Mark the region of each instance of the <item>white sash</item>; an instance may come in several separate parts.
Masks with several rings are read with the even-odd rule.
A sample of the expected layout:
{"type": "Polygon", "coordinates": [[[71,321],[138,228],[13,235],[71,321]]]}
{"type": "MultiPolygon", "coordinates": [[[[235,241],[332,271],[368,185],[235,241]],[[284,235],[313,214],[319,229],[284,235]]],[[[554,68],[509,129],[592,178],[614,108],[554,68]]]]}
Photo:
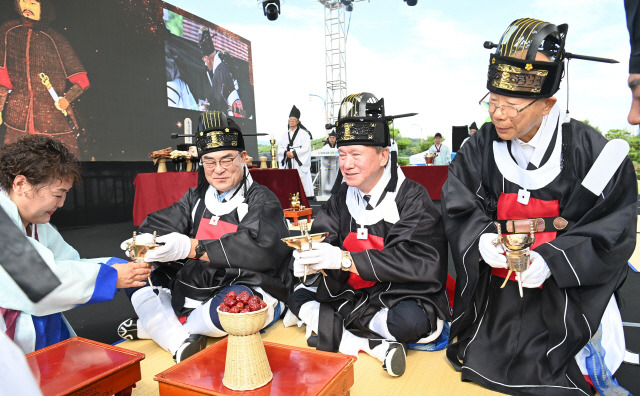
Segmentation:
{"type": "Polygon", "coordinates": [[[394,224],[399,220],[399,214],[395,200],[397,192],[405,179],[405,176],[400,167],[397,167],[398,180],[397,181],[396,190],[392,192],[387,192],[383,200],[376,207],[371,210],[366,210],[366,202],[360,198],[360,193],[358,188],[354,187],[349,187],[346,193],[346,204],[349,212],[359,226],[367,226],[375,224],[384,219],[387,222],[394,224]]]}
{"type": "MultiPolygon", "coordinates": [[[[537,169],[533,170],[527,170],[520,167],[510,156],[506,141],[493,141],[494,159],[501,174],[509,181],[527,190],[536,190],[545,187],[555,179],[559,174],[561,170],[562,132],[560,116],[560,111],[556,104],[548,116],[551,119],[543,123],[538,133],[553,134],[557,124],[558,132],[554,148],[550,158],[544,165],[537,169]],[[555,118],[558,122],[547,122],[555,118]]],[[[546,144],[536,148],[535,158],[539,150],[543,152],[547,149],[546,144]]],[[[549,138],[541,141],[547,141],[547,146],[549,138]]],[[[513,142],[512,147],[518,143],[513,142]]]]}
{"type": "MultiPolygon", "coordinates": [[[[242,186],[237,187],[240,189],[235,196],[228,201],[224,202],[219,202],[217,198],[217,194],[213,186],[210,185],[205,194],[205,207],[215,216],[220,217],[229,213],[230,213],[237,208],[238,210],[239,221],[241,221],[248,212],[248,206],[245,202],[244,189],[242,186]]],[[[253,180],[245,165],[244,170],[246,177],[246,187],[247,191],[251,187],[253,180]]]]}

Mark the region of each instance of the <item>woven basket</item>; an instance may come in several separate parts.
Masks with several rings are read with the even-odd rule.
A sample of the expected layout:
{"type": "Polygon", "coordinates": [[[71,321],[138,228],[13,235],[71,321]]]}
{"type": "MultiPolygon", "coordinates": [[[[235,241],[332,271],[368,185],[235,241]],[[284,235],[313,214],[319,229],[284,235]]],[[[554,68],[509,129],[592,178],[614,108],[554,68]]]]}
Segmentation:
{"type": "Polygon", "coordinates": [[[233,313],[223,312],[217,307],[219,319],[224,331],[231,335],[242,336],[253,334],[259,332],[264,326],[267,319],[268,307],[263,308],[257,311],[245,313],[233,313]]]}
{"type": "Polygon", "coordinates": [[[228,388],[234,390],[251,390],[266,385],[273,377],[259,331],[263,328],[267,318],[267,307],[257,311],[246,313],[230,313],[218,311],[220,322],[224,330],[229,333],[223,383],[228,388]]]}

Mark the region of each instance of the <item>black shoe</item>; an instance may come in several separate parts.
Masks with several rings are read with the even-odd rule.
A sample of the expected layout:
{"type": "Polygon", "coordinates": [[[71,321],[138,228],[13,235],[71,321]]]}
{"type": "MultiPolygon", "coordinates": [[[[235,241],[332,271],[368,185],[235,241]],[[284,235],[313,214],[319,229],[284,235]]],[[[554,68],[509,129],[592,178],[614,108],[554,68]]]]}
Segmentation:
{"type": "Polygon", "coordinates": [[[178,349],[174,357],[174,362],[179,363],[204,349],[206,346],[207,341],[206,336],[201,335],[197,334],[192,334],[186,339],[178,349]]]}
{"type": "Polygon", "coordinates": [[[137,332],[137,323],[138,319],[133,318],[129,318],[121,323],[118,327],[117,332],[120,337],[124,339],[133,340],[138,340],[139,338],[137,332]]]}
{"type": "Polygon", "coordinates": [[[308,346],[313,348],[317,348],[318,340],[318,336],[316,335],[311,335],[307,340],[307,344],[308,346]]]}
{"type": "Polygon", "coordinates": [[[404,374],[406,367],[406,353],[404,345],[398,342],[389,342],[389,347],[386,354],[382,367],[386,370],[389,375],[394,377],[401,376],[404,374]]]}

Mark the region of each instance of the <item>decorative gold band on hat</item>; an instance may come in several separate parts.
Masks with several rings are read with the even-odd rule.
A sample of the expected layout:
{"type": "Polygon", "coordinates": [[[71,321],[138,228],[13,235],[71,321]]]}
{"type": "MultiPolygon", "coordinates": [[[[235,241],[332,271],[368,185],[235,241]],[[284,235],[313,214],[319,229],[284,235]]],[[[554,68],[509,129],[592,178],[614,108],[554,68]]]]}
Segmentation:
{"type": "Polygon", "coordinates": [[[549,75],[549,70],[535,69],[531,63],[526,64],[525,69],[511,65],[502,63],[495,64],[495,58],[493,58],[492,63],[489,68],[489,82],[492,87],[513,91],[540,93],[544,83],[545,79],[549,75]]]}

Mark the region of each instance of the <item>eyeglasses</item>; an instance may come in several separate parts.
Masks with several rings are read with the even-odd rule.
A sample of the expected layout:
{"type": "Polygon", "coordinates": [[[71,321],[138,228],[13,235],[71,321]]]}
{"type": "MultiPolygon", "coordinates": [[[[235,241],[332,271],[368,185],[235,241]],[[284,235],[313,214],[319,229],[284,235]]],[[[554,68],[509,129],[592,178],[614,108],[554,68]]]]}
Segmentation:
{"type": "MultiPolygon", "coordinates": [[[[493,114],[499,107],[505,116],[511,118],[515,118],[523,111],[532,105],[540,99],[536,99],[522,108],[518,109],[512,106],[506,105],[499,106],[494,103],[490,102],[488,104],[488,113],[493,114]]],[[[486,97],[490,93],[488,93],[479,101],[480,105],[486,97]]]]}
{"type": "Polygon", "coordinates": [[[242,152],[238,152],[238,154],[232,158],[224,158],[218,161],[214,160],[215,159],[202,158],[201,160],[204,166],[208,168],[212,168],[215,169],[219,163],[223,169],[225,169],[229,168],[234,161],[241,153],[242,152]]]}

